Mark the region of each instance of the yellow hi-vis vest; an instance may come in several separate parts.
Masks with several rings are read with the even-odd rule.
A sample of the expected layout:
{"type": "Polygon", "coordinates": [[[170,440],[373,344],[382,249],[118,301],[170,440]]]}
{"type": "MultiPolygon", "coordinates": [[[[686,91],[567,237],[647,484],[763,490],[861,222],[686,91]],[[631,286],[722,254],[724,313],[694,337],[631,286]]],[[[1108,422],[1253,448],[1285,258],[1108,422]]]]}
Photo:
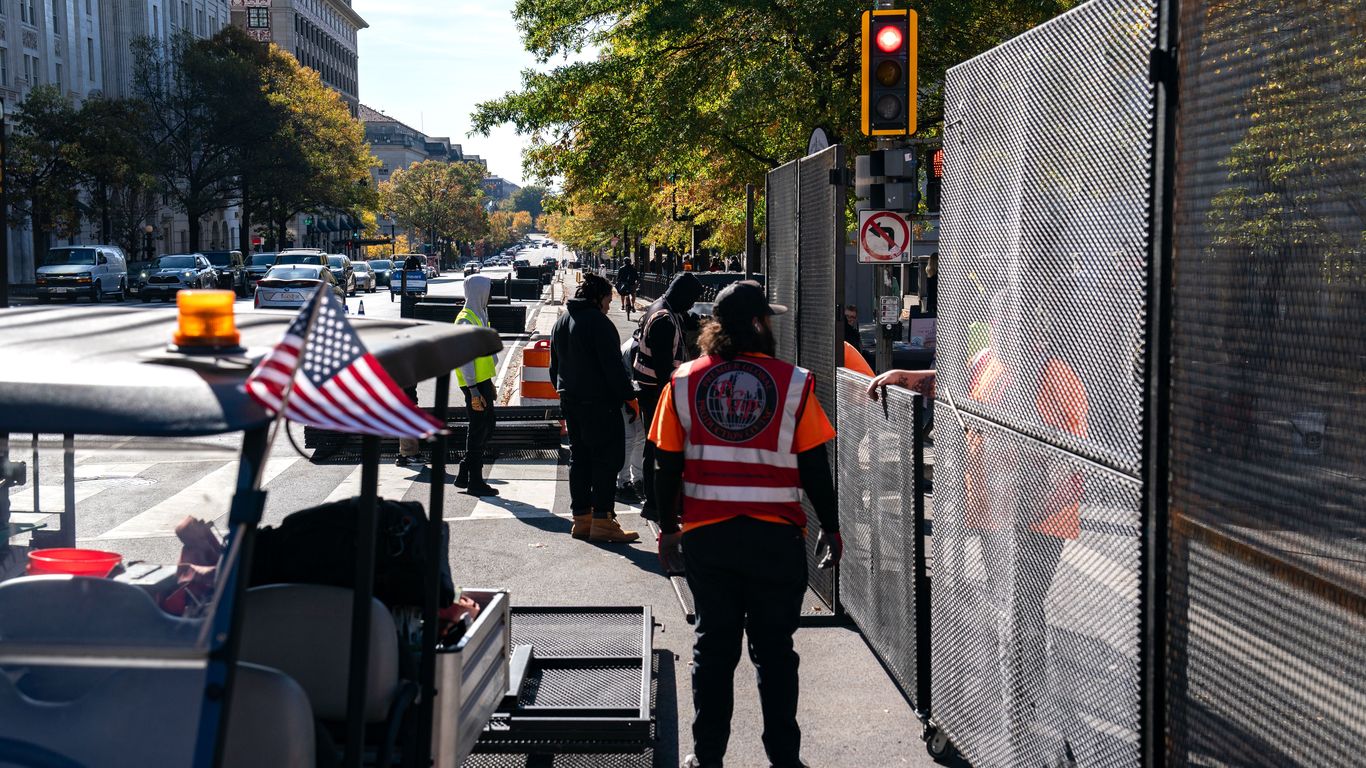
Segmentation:
{"type": "MultiPolygon", "coordinates": [[[[496,374],[495,358],[491,356],[481,356],[474,361],[475,373],[473,382],[467,382],[460,368],[455,369],[458,387],[467,388],[484,381],[492,380],[496,374]]],[[[468,324],[480,327],[486,326],[471,309],[465,308],[460,312],[455,321],[456,324],[468,324]]]]}

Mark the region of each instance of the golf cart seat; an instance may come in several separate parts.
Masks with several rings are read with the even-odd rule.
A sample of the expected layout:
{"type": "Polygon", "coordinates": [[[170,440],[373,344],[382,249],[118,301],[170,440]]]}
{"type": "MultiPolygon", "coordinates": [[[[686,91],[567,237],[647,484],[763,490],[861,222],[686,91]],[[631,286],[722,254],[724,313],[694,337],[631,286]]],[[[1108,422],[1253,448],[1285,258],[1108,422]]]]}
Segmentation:
{"type": "MultiPolygon", "coordinates": [[[[75,699],[57,701],[37,698],[20,691],[6,673],[0,676],[0,766],[101,766],[109,768],[188,765],[192,764],[204,681],[204,670],[168,669],[86,670],[97,675],[98,682],[75,699]],[[98,738],[72,738],[73,734],[103,734],[98,738]]],[[[295,681],[278,671],[248,664],[237,664],[223,765],[238,768],[269,766],[312,768],[315,764],[314,718],[306,695],[295,681]]]]}
{"type": "Polygon", "coordinates": [[[102,646],[192,647],[202,629],[202,622],[173,616],[161,610],[145,590],[133,585],[108,579],[65,575],[41,575],[20,577],[0,583],[0,643],[87,643],[96,637],[102,646]]]}
{"type": "MultiPolygon", "coordinates": [[[[347,717],[353,591],[345,588],[310,584],[274,584],[248,589],[244,603],[240,655],[241,660],[278,669],[296,680],[307,694],[316,717],[325,722],[344,723],[347,717]]],[[[379,747],[379,764],[383,766],[395,744],[404,712],[417,696],[417,685],[400,680],[400,655],[398,631],[390,613],[379,600],[371,599],[369,675],[366,688],[365,721],[370,724],[386,723],[384,743],[379,747]]]]}

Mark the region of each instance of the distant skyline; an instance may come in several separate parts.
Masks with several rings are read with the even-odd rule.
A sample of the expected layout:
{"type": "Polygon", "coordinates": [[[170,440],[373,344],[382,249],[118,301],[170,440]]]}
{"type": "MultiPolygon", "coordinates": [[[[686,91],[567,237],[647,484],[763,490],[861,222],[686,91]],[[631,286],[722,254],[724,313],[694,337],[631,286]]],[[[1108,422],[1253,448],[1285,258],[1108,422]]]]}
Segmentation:
{"type": "Polygon", "coordinates": [[[515,0],[353,0],[353,7],[371,26],[359,32],[359,86],[361,102],[428,135],[448,136],[468,153],[486,158],[489,172],[525,186],[520,153],[528,143],[509,126],[498,127],[489,137],[467,137],[475,105],[521,87],[521,70],[537,67],[535,57],[526,51],[511,15],[515,0]]]}

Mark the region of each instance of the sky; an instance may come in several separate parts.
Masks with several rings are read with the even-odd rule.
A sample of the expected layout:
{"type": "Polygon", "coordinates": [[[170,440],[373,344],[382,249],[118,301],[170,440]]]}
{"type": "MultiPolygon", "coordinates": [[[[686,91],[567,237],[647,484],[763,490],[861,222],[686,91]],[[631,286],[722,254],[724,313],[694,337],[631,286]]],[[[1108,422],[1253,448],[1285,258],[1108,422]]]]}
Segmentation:
{"type": "Polygon", "coordinates": [[[527,142],[508,125],[487,136],[468,137],[474,105],[520,87],[522,69],[537,67],[534,56],[525,51],[511,15],[515,0],[353,0],[352,6],[371,26],[359,32],[359,85],[361,102],[431,136],[448,136],[468,153],[487,159],[489,172],[522,185],[521,151],[527,142]]]}

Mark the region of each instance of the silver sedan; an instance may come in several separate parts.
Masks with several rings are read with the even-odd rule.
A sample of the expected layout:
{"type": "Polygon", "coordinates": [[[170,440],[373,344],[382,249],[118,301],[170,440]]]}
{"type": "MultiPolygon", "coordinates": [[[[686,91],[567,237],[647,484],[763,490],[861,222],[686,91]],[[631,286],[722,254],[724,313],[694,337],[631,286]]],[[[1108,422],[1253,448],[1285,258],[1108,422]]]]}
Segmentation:
{"type": "Polygon", "coordinates": [[[370,264],[364,261],[353,261],[353,273],[355,289],[358,292],[363,290],[367,292],[374,293],[377,289],[377,281],[376,274],[370,264]]]}
{"type": "Polygon", "coordinates": [[[253,305],[259,309],[298,309],[321,288],[330,289],[345,303],[345,294],[327,267],[313,264],[284,264],[274,266],[258,284],[253,305]]]}

